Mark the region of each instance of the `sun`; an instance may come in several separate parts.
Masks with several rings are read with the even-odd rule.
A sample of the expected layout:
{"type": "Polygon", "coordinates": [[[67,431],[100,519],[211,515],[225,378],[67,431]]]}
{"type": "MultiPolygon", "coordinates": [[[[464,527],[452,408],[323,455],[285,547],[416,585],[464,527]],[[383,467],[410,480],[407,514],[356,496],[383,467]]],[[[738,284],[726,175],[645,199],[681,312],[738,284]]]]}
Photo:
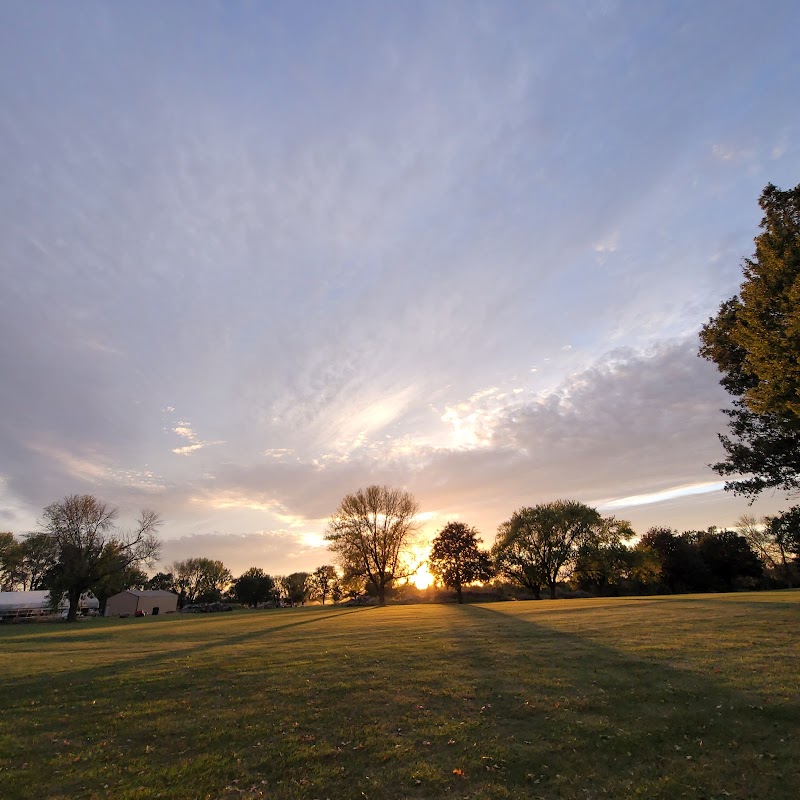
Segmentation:
{"type": "Polygon", "coordinates": [[[410,563],[414,565],[418,565],[416,570],[409,578],[409,582],[413,584],[418,589],[422,590],[426,589],[435,582],[435,577],[428,568],[428,564],[427,560],[430,554],[430,544],[424,544],[413,547],[408,554],[410,563]]]}
{"type": "Polygon", "coordinates": [[[435,578],[428,569],[427,563],[423,563],[414,575],[412,576],[411,581],[416,587],[418,589],[422,590],[426,589],[434,583],[435,578]]]}

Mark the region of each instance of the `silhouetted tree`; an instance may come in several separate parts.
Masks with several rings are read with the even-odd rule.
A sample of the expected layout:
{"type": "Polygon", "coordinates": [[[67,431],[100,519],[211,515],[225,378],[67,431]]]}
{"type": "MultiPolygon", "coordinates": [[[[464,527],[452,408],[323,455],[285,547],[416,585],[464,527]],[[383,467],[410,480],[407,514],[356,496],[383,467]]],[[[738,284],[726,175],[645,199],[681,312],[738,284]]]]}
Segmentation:
{"type": "Polygon", "coordinates": [[[387,588],[398,578],[408,576],[403,573],[402,555],[415,530],[414,518],[418,511],[418,506],[412,495],[405,491],[373,485],[345,497],[329,522],[326,538],[330,543],[330,549],[337,554],[346,576],[360,576],[374,585],[380,606],[385,605],[387,588]]]}
{"type": "Polygon", "coordinates": [[[636,560],[631,550],[624,544],[635,536],[628,522],[613,518],[604,519],[594,535],[586,537],[578,549],[573,578],[580,588],[605,595],[613,586],[616,591],[622,581],[628,578],[636,560]]]}
{"type": "Polygon", "coordinates": [[[42,522],[44,533],[52,538],[57,548],[58,556],[57,561],[48,578],[52,598],[59,599],[65,593],[69,602],[68,621],[75,621],[81,595],[116,574],[143,564],[151,564],[158,555],[161,546],[155,533],[162,522],[155,512],[143,509],[135,527],[132,531],[120,531],[115,523],[119,510],[89,495],[72,495],[44,509],[42,522]]]}
{"type": "Polygon", "coordinates": [[[800,186],[784,192],[770,184],[763,191],[759,203],[764,212],[753,258],[745,260],[743,282],[738,295],[723,303],[717,315],[702,329],[700,355],[714,362],[723,375],[720,382],[734,398],[733,408],[723,412],[729,415],[731,436],[720,436],[727,458],[712,467],[727,479],[726,488],[754,499],[764,489],[778,489],[793,493],[800,488],[800,340],[797,321],[800,317],[800,186]],[[735,480],[730,476],[747,476],[735,480]]]}
{"type": "Polygon", "coordinates": [[[285,599],[292,605],[303,605],[308,598],[309,588],[309,580],[310,574],[306,572],[297,572],[286,576],[282,580],[282,586],[285,599]]]}
{"type": "Polygon", "coordinates": [[[49,588],[48,583],[48,576],[54,574],[58,559],[58,543],[54,538],[45,533],[31,533],[24,536],[21,544],[23,549],[22,584],[24,590],[41,590],[49,588]]]}
{"type": "Polygon", "coordinates": [[[679,535],[670,528],[655,527],[648,530],[641,540],[642,545],[659,554],[661,565],[659,579],[661,589],[670,593],[675,593],[707,590],[710,582],[710,577],[707,567],[700,557],[696,545],[697,533],[686,533],[679,535]]]}
{"type": "Polygon", "coordinates": [[[275,581],[261,568],[253,567],[244,572],[233,584],[233,593],[237,600],[241,603],[255,607],[260,603],[268,602],[273,599],[275,588],[275,581]]]}
{"type": "Polygon", "coordinates": [[[536,598],[540,599],[540,586],[547,585],[554,600],[558,580],[569,576],[576,561],[580,547],[598,537],[607,522],[596,510],[576,501],[558,501],[520,509],[498,528],[498,536],[492,551],[497,571],[533,591],[536,598]]]}
{"type": "Polygon", "coordinates": [[[476,581],[488,581],[494,574],[489,554],[479,549],[480,540],[475,529],[461,522],[448,522],[433,541],[429,560],[430,572],[448,588],[455,589],[459,603],[463,603],[462,587],[476,581]]]}
{"type": "Polygon", "coordinates": [[[0,532],[0,591],[12,591],[21,581],[24,554],[22,546],[15,538],[11,532],[0,532]]]}
{"type": "Polygon", "coordinates": [[[179,606],[182,607],[186,604],[215,602],[221,600],[222,595],[232,580],[232,576],[221,560],[215,560],[204,557],[196,557],[172,563],[171,568],[179,594],[179,606]]]}
{"type": "Polygon", "coordinates": [[[180,594],[180,588],[177,584],[173,573],[158,572],[149,579],[146,588],[149,590],[171,591],[180,594]]]}
{"type": "Polygon", "coordinates": [[[751,583],[762,576],[763,569],[759,560],[744,537],[734,532],[725,530],[711,530],[698,535],[697,546],[700,557],[708,569],[710,580],[709,588],[714,591],[731,591],[744,588],[746,579],[751,579],[751,583]]]}
{"type": "Polygon", "coordinates": [[[309,580],[310,596],[313,598],[319,598],[324,606],[328,596],[332,594],[333,588],[336,583],[338,578],[335,568],[330,565],[324,565],[319,567],[310,575],[309,580]]]}
{"type": "Polygon", "coordinates": [[[777,562],[780,566],[784,578],[790,588],[793,584],[795,575],[797,571],[797,563],[800,559],[800,506],[795,506],[774,517],[768,517],[766,521],[777,556],[777,562]]]}

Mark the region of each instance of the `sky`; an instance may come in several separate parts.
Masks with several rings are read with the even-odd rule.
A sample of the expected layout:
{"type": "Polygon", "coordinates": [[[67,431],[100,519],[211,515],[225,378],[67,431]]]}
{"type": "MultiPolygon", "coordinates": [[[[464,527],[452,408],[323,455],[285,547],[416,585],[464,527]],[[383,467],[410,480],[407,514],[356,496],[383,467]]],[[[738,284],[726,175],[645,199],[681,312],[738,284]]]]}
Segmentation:
{"type": "Polygon", "coordinates": [[[0,3],[0,528],[20,534],[36,529],[43,507],[71,493],[91,493],[119,507],[123,526],[145,505],[164,517],[162,565],[193,555],[220,559],[236,574],[254,565],[279,575],[331,562],[324,538],[327,521],[345,494],[374,483],[407,489],[418,499],[423,540],[454,519],[477,527],[486,545],[517,508],[562,498],[579,500],[632,523],[639,535],[655,524],[682,530],[732,526],[742,514],[771,514],[791,504],[779,494],[749,504],[725,491],[709,464],[721,459],[727,398],[714,365],[697,357],[699,329],[737,289],[760,222],[759,195],[768,182],[785,189],[800,183],[800,63],[797,1],[537,2],[83,2],[0,3]]]}

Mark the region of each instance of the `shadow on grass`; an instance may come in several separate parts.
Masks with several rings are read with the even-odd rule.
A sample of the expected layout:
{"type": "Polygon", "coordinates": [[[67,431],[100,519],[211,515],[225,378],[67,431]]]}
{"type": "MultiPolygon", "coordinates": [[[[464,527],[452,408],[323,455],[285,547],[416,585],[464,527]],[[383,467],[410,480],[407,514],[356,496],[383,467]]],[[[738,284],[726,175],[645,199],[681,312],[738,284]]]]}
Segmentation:
{"type": "Polygon", "coordinates": [[[485,606],[461,606],[460,659],[477,681],[476,696],[482,699],[481,714],[494,720],[486,732],[505,754],[506,786],[519,788],[550,787],[544,794],[557,790],[560,795],[591,796],[602,791],[616,796],[679,797],[795,798],[800,775],[798,757],[799,705],[770,705],[721,684],[718,680],[627,654],[577,635],[553,629],[540,620],[519,617],[485,606]]]}
{"type": "MultiPolygon", "coordinates": [[[[679,669],[554,627],[544,615],[517,617],[510,606],[450,606],[389,608],[385,614],[363,616],[362,609],[301,612],[296,619],[237,633],[199,621],[181,634],[188,647],[151,645],[155,652],[62,675],[70,683],[54,698],[52,678],[28,678],[6,689],[8,715],[0,726],[0,777],[14,780],[2,797],[110,797],[114,800],[150,800],[166,792],[173,798],[308,800],[321,797],[396,800],[454,797],[489,800],[555,798],[677,798],[794,800],[798,779],[797,739],[800,714],[796,705],[763,704],[709,676],[679,669]],[[23,759],[36,764],[36,774],[19,766],[23,759]]],[[[148,645],[143,636],[126,644],[133,650],[148,645]]]]}
{"type": "MultiPolygon", "coordinates": [[[[350,616],[372,610],[372,606],[328,613],[312,611],[307,618],[276,625],[267,625],[240,633],[224,633],[220,635],[215,630],[213,642],[205,640],[199,644],[168,647],[162,637],[169,633],[152,627],[151,632],[159,637],[151,640],[143,639],[149,630],[143,625],[135,631],[142,636],[139,643],[148,650],[144,655],[117,661],[101,668],[103,679],[114,678],[126,673],[136,673],[137,669],[151,671],[160,663],[189,659],[198,654],[208,655],[215,650],[232,647],[249,641],[264,640],[293,628],[328,621],[338,617],[350,616]]],[[[89,666],[68,671],[57,677],[74,684],[89,683],[98,678],[98,667],[94,664],[89,666]]],[[[80,636],[81,631],[73,629],[71,632],[37,639],[44,646],[55,644],[73,645],[78,642],[93,643],[93,641],[80,636]]],[[[202,617],[191,622],[200,624],[204,622],[225,624],[239,620],[252,624],[254,618],[236,617],[232,619],[202,617]]],[[[173,643],[182,639],[194,639],[209,631],[182,628],[173,643]]],[[[33,684],[53,682],[53,675],[40,674],[30,679],[33,684]]],[[[22,689],[25,682],[21,681],[14,686],[5,686],[16,697],[22,689]]],[[[125,630],[118,627],[104,629],[112,634],[125,630]]],[[[165,620],[156,624],[160,627],[169,623],[165,620]]],[[[4,694],[0,687],[0,698],[4,694]]],[[[187,618],[181,622],[190,622],[187,618]]]]}

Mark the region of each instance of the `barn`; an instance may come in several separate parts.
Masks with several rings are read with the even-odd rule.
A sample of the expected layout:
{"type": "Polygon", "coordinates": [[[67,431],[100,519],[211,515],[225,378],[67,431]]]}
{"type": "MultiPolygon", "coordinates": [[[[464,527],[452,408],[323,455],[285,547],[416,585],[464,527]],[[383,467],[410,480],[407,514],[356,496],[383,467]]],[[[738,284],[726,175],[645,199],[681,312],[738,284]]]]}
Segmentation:
{"type": "Polygon", "coordinates": [[[129,589],[112,596],[107,600],[105,612],[105,616],[122,616],[135,615],[139,612],[149,615],[156,615],[175,612],[177,608],[178,595],[172,592],[161,590],[141,590],[129,589]]]}

